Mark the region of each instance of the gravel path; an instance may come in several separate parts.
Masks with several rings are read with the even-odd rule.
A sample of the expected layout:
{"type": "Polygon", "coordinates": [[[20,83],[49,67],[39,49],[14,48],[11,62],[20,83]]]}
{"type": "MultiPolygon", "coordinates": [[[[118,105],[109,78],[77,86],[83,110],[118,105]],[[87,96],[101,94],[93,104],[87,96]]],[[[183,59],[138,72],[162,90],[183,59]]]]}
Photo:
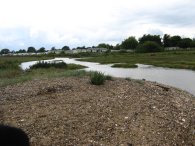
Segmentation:
{"type": "Polygon", "coordinates": [[[191,95],[183,91],[163,85],[146,81],[142,81],[119,79],[115,79],[112,81],[106,81],[105,85],[97,86],[89,84],[89,77],[78,78],[74,76],[69,78],[63,78],[39,80],[35,80],[15,85],[0,88],[0,123],[3,123],[21,128],[28,133],[31,142],[31,146],[132,146],[160,146],[191,146],[195,145],[195,98],[191,95]]]}

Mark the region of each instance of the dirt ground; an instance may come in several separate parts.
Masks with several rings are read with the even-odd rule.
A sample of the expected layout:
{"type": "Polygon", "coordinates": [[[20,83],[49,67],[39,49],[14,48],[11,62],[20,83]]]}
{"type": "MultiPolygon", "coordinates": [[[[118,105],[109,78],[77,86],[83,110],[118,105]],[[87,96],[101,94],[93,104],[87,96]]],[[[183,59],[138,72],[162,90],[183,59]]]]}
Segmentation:
{"type": "Polygon", "coordinates": [[[101,86],[91,85],[88,77],[79,78],[75,77],[63,78],[39,80],[35,80],[15,85],[0,88],[0,123],[18,127],[23,129],[28,135],[32,146],[133,146],[195,146],[195,97],[183,91],[163,85],[146,81],[128,80],[115,78],[101,86]]]}

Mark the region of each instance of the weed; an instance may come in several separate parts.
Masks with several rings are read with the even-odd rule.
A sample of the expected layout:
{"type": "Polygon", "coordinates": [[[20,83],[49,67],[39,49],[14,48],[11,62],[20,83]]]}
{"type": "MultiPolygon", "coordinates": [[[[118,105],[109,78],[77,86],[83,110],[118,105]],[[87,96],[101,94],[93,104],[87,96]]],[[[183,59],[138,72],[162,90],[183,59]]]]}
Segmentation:
{"type": "Polygon", "coordinates": [[[104,74],[100,72],[96,72],[92,73],[92,74],[90,79],[92,84],[96,85],[100,85],[104,84],[105,80],[106,79],[104,74]]]}

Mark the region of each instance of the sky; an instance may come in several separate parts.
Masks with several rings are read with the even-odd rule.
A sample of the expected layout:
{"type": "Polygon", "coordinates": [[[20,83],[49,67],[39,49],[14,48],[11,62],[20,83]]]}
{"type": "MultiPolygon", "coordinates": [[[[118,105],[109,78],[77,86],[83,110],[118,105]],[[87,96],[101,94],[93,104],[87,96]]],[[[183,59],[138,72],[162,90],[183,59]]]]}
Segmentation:
{"type": "Polygon", "coordinates": [[[193,38],[195,37],[195,0],[0,0],[0,49],[7,48],[11,50],[27,49],[30,45],[38,49],[43,46],[47,49],[51,49],[51,47],[60,48],[66,45],[72,48],[80,46],[84,46],[88,47],[97,45],[100,43],[106,43],[114,45],[121,42],[130,36],[134,36],[138,38],[146,34],[160,35],[167,34],[193,38]]]}

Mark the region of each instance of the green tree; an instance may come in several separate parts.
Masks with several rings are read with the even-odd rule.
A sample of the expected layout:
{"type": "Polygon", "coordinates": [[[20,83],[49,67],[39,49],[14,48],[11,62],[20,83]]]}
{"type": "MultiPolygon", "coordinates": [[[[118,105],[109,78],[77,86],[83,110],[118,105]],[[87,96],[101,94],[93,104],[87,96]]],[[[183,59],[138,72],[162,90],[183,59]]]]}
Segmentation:
{"type": "Polygon", "coordinates": [[[121,49],[121,45],[120,44],[116,44],[116,47],[115,45],[113,49],[116,50],[120,50],[121,49]]]}
{"type": "Polygon", "coordinates": [[[10,50],[6,48],[4,49],[2,49],[0,53],[1,54],[6,54],[10,53],[10,50]]]}
{"type": "Polygon", "coordinates": [[[65,46],[61,48],[63,49],[61,50],[70,50],[69,46],[65,46]]]}
{"type": "Polygon", "coordinates": [[[20,49],[20,50],[15,53],[26,53],[26,50],[24,49],[20,49]]]}
{"type": "Polygon", "coordinates": [[[188,38],[185,38],[181,39],[178,45],[180,48],[190,48],[192,43],[192,39],[188,38]]]}
{"type": "Polygon", "coordinates": [[[176,36],[172,36],[170,39],[171,48],[172,47],[178,47],[181,40],[181,37],[177,35],[176,36]]]}
{"type": "Polygon", "coordinates": [[[113,49],[113,46],[108,44],[103,43],[99,43],[101,44],[98,44],[97,48],[102,48],[113,49]]]}
{"type": "Polygon", "coordinates": [[[38,50],[36,51],[38,52],[45,52],[46,51],[44,47],[42,47],[38,50]]]}
{"type": "Polygon", "coordinates": [[[54,47],[52,47],[51,50],[54,51],[57,49],[54,47]]]}
{"type": "Polygon", "coordinates": [[[155,42],[161,46],[162,46],[162,44],[161,40],[160,35],[153,35],[147,34],[149,35],[144,34],[140,39],[139,37],[139,43],[142,44],[148,41],[150,41],[155,42]]]}
{"type": "Polygon", "coordinates": [[[154,52],[158,52],[162,51],[162,47],[157,43],[152,41],[147,41],[142,44],[138,45],[137,49],[136,47],[136,52],[145,53],[154,52]]]}
{"type": "Polygon", "coordinates": [[[190,48],[195,48],[195,38],[193,38],[190,46],[192,47],[190,48]]]}
{"type": "Polygon", "coordinates": [[[77,49],[86,49],[86,47],[84,46],[80,47],[75,48],[77,49]]]}
{"type": "Polygon", "coordinates": [[[136,49],[137,45],[138,47],[138,42],[135,37],[130,37],[126,39],[121,43],[121,48],[124,49],[134,49],[132,50],[136,49]]]}
{"type": "Polygon", "coordinates": [[[166,34],[163,36],[163,46],[166,47],[171,47],[171,39],[170,35],[166,34]]]}
{"type": "Polygon", "coordinates": [[[36,51],[36,49],[35,48],[31,46],[32,47],[28,47],[27,52],[30,53],[35,53],[36,51]]]}

